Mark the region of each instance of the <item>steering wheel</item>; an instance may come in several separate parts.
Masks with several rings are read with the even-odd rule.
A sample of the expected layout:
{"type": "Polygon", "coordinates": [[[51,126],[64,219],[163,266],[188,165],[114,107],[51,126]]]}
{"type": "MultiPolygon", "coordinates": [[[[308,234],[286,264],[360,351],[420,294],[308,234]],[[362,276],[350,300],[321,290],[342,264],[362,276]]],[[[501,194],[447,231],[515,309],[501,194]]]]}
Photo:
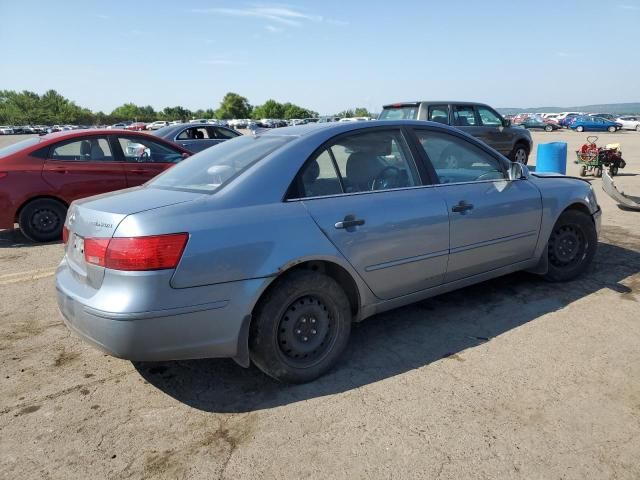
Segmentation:
{"type": "Polygon", "coordinates": [[[142,150],[142,152],[138,158],[137,162],[143,162],[148,161],[149,157],[149,154],[146,148],[142,150]]]}
{"type": "Polygon", "coordinates": [[[400,169],[394,166],[386,166],[380,171],[374,179],[371,186],[371,191],[378,190],[382,190],[392,188],[392,182],[399,177],[401,172],[400,169]],[[393,172],[393,174],[389,176],[388,172],[393,172]]]}

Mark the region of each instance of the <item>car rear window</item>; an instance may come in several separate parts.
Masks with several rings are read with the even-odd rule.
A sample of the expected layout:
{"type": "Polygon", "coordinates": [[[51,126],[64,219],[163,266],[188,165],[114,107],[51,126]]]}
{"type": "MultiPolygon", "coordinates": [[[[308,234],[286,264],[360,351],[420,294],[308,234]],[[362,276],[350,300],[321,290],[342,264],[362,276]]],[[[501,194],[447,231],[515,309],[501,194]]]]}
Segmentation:
{"type": "Polygon", "coordinates": [[[151,187],[196,191],[206,193],[212,193],[228,183],[251,166],[296,137],[268,135],[260,136],[245,135],[226,141],[214,147],[209,148],[185,160],[154,179],[147,185],[151,187]]]}
{"type": "Polygon", "coordinates": [[[33,137],[10,145],[1,149],[0,150],[0,158],[3,158],[12,154],[22,149],[35,145],[41,141],[40,137],[33,137]]]}
{"type": "Polygon", "coordinates": [[[418,105],[414,104],[409,105],[395,105],[385,106],[379,116],[379,120],[417,120],[418,116],[418,105]]]}

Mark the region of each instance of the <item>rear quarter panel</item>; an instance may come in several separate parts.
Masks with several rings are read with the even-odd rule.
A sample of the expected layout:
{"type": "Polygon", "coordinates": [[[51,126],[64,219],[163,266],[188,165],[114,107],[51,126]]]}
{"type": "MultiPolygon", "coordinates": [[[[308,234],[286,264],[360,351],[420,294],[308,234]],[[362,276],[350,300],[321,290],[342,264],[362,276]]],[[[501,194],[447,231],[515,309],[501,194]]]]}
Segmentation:
{"type": "Polygon", "coordinates": [[[362,280],[351,266],[322,233],[309,215],[301,202],[284,202],[224,209],[215,208],[215,197],[183,205],[176,205],[129,216],[122,221],[117,230],[115,236],[151,235],[172,232],[188,232],[190,236],[181,260],[171,280],[173,288],[186,288],[259,278],[276,277],[282,272],[302,262],[313,260],[325,260],[339,265],[349,272],[358,286],[363,302],[374,298],[362,280]]]}

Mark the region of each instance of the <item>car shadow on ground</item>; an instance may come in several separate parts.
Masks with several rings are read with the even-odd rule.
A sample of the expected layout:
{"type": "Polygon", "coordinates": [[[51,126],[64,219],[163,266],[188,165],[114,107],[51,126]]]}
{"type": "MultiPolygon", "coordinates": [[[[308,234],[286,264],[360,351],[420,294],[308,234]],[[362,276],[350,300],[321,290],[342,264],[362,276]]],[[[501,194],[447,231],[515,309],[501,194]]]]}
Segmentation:
{"type": "Polygon", "coordinates": [[[609,227],[589,271],[578,280],[561,284],[550,284],[531,274],[516,273],[378,315],[354,326],[349,344],[337,367],[324,377],[306,385],[284,385],[271,380],[254,367],[245,369],[226,359],[215,359],[133,364],[145,380],[173,398],[194,408],[210,412],[246,412],[274,407],[350,390],[422,367],[439,360],[462,361],[464,349],[472,348],[548,313],[558,310],[577,300],[604,288],[610,289],[620,294],[620,301],[633,301],[632,288],[637,281],[628,278],[640,271],[640,238],[621,228],[609,227]]]}
{"type": "Polygon", "coordinates": [[[0,230],[0,249],[6,248],[31,247],[36,247],[40,246],[57,244],[61,243],[61,240],[43,243],[37,243],[32,241],[25,237],[19,229],[15,229],[13,230],[0,230]]]}

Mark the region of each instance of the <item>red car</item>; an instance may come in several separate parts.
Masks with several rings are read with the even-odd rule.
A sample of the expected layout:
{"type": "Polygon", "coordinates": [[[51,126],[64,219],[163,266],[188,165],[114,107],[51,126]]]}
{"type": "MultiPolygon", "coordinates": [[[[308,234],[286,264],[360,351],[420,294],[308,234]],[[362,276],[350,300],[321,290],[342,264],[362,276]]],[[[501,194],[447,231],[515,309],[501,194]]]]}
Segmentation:
{"type": "Polygon", "coordinates": [[[33,137],[0,150],[0,229],[12,229],[16,221],[25,236],[34,241],[52,241],[61,238],[67,207],[74,200],[94,195],[135,186],[142,184],[191,154],[180,146],[151,135],[129,131],[127,130],[79,130],[59,132],[40,137],[33,137]]]}
{"type": "Polygon", "coordinates": [[[135,131],[141,131],[146,130],[146,123],[140,122],[135,122],[125,127],[126,130],[135,131]]]}

